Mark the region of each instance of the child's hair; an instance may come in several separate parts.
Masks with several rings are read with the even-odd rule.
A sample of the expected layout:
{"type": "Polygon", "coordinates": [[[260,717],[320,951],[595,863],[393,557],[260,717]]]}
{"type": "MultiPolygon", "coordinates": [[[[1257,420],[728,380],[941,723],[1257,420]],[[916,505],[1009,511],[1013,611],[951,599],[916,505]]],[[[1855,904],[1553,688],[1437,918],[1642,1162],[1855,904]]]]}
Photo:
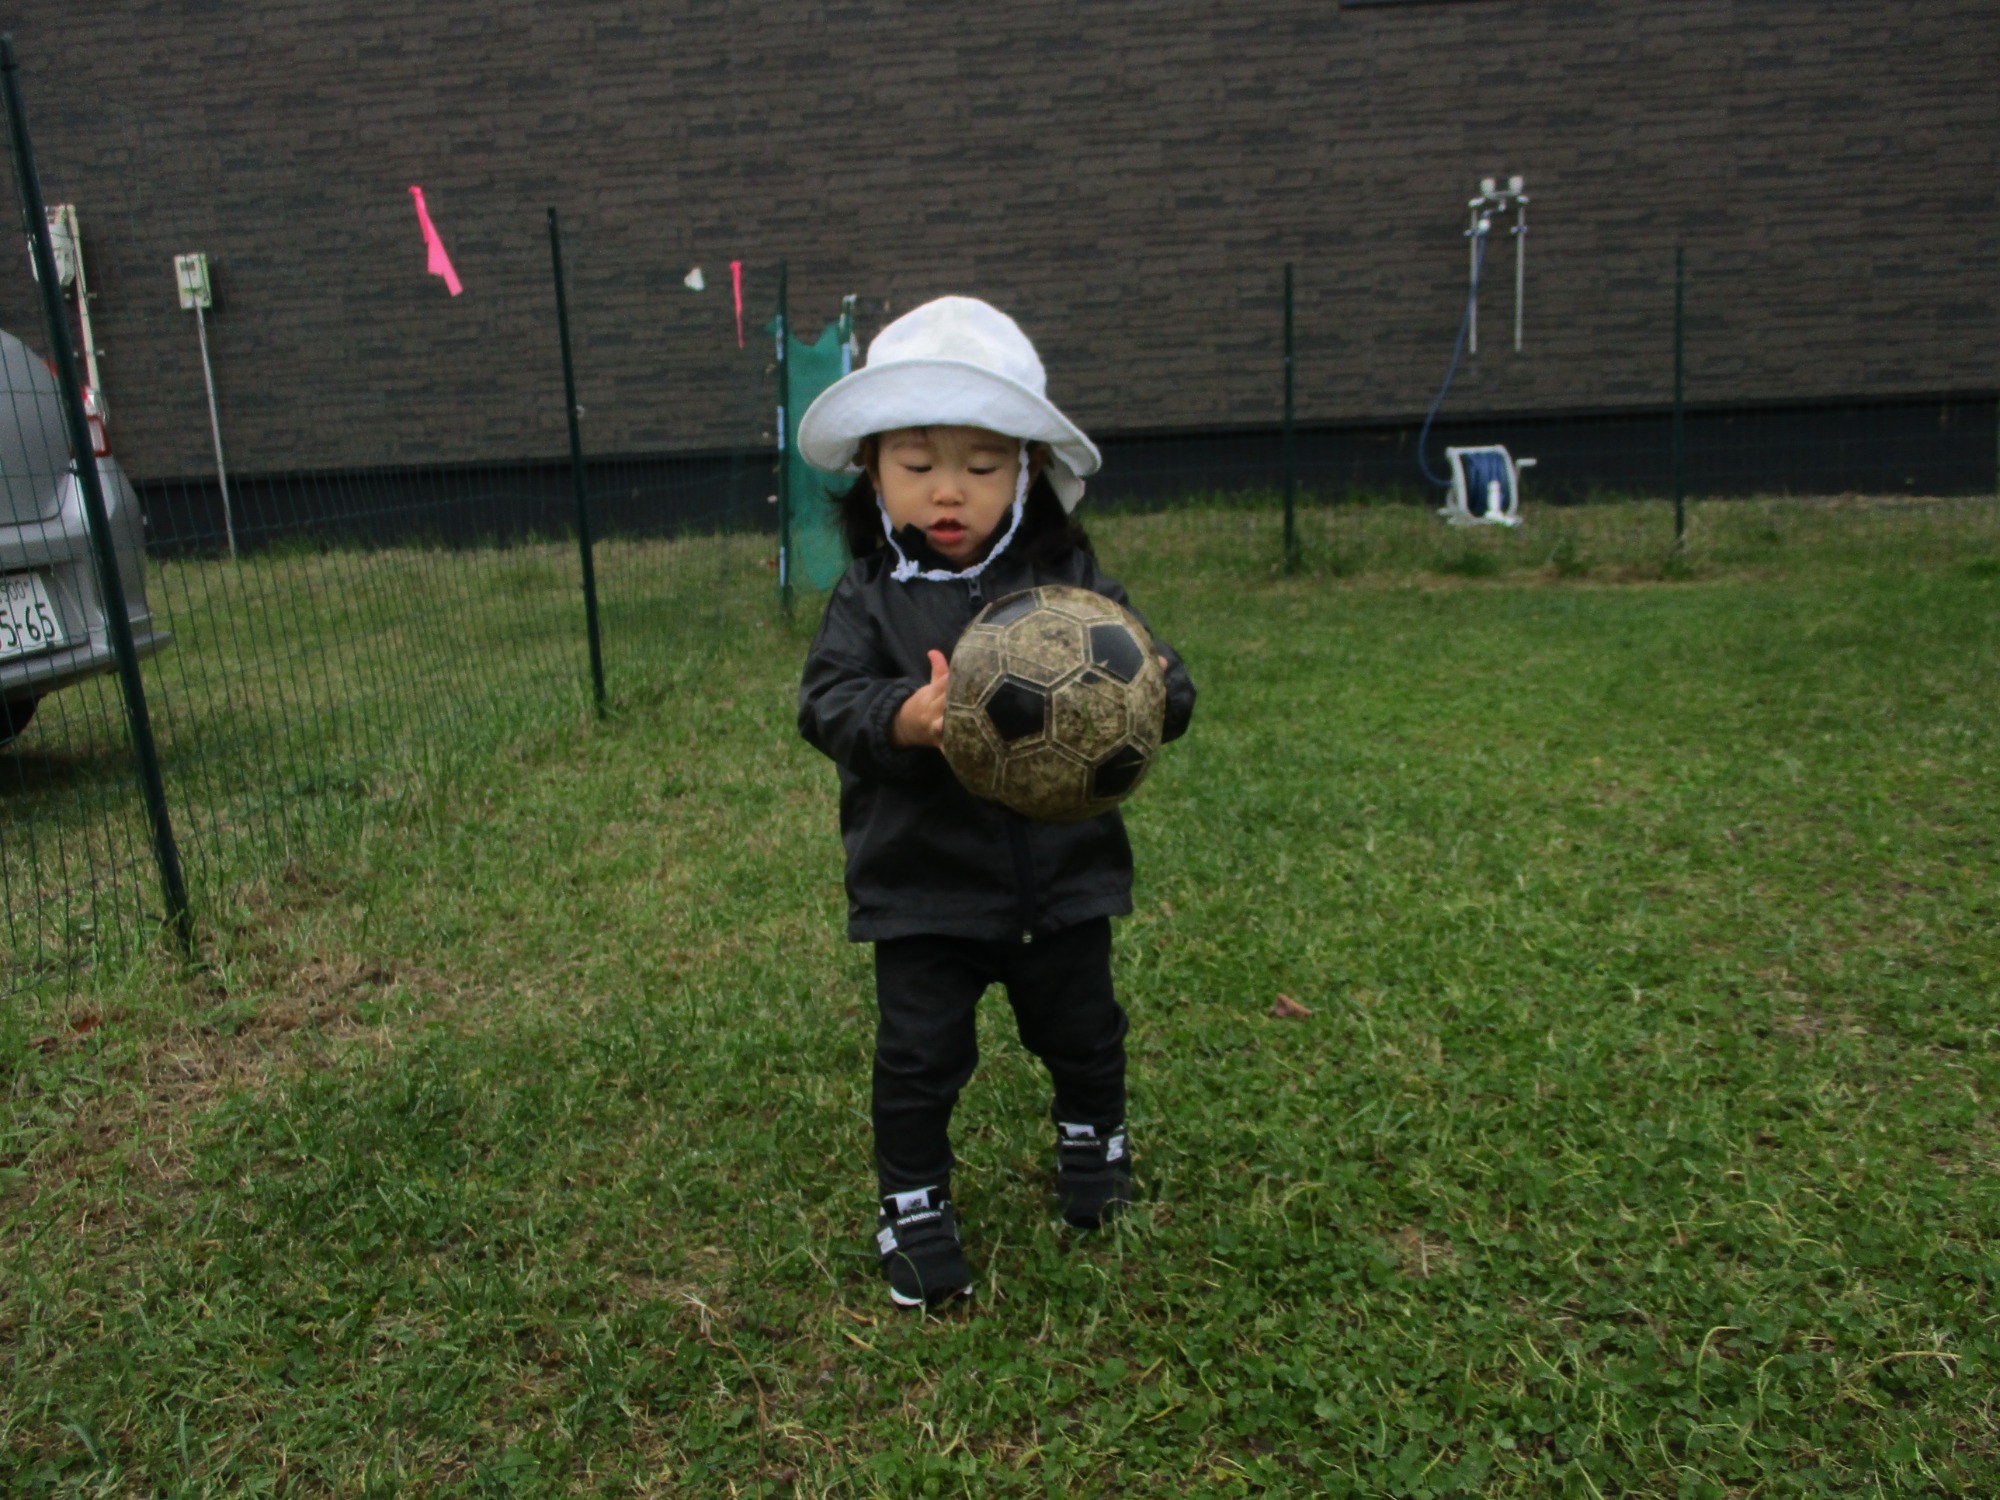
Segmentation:
{"type": "MultiPolygon", "coordinates": [[[[1056,494],[1045,470],[1032,483],[1025,501],[1020,530],[1011,545],[1020,549],[1030,562],[1048,565],[1059,562],[1073,550],[1095,558],[1094,550],[1085,530],[1074,522],[1056,494]]],[[[855,458],[864,468],[845,492],[830,490],[828,495],[840,514],[843,535],[851,558],[861,559],[887,546],[877,494],[866,467],[874,458],[877,440],[872,436],[862,441],[855,458]]]]}

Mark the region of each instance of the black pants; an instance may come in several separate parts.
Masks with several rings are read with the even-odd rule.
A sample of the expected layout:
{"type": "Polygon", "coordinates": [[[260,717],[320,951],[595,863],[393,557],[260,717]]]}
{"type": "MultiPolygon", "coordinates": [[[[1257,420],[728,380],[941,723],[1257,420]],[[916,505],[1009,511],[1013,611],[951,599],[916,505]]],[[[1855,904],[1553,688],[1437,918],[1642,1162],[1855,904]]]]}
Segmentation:
{"type": "Polygon", "coordinates": [[[978,1059],[974,1017],[977,1002],[991,983],[1005,984],[1022,1043],[1046,1064],[1055,1086],[1054,1118],[1106,1128],[1124,1123],[1126,1017],[1114,997],[1110,971],[1110,922],[1102,917],[1026,941],[990,942],[939,936],[915,936],[876,943],[876,974],[879,1020],[873,1078],[873,1115],[879,1180],[883,1193],[945,1183],[955,1162],[947,1134],[952,1110],[978,1059]]]}

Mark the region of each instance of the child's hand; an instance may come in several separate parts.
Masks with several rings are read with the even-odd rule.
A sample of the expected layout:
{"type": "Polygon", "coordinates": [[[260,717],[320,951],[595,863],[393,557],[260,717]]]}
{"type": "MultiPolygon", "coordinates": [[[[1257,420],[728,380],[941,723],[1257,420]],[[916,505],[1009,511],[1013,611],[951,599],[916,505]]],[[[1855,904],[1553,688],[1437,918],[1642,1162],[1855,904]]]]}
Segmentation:
{"type": "Polygon", "coordinates": [[[947,659],[941,651],[932,650],[928,653],[932,674],[930,682],[913,693],[901,706],[892,724],[891,741],[900,748],[939,747],[941,743],[949,669],[947,659]]]}

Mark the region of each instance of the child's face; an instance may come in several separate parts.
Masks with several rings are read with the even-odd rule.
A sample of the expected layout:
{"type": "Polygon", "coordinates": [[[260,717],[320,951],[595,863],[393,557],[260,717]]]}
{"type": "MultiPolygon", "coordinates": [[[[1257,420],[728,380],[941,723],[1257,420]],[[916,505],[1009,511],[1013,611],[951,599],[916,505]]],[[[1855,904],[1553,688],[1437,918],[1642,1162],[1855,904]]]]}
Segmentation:
{"type": "Polygon", "coordinates": [[[867,468],[893,528],[915,525],[922,530],[933,549],[957,566],[966,567],[982,558],[1009,516],[1016,490],[1020,459],[1020,442],[987,430],[964,426],[935,426],[894,430],[881,436],[867,468]]]}

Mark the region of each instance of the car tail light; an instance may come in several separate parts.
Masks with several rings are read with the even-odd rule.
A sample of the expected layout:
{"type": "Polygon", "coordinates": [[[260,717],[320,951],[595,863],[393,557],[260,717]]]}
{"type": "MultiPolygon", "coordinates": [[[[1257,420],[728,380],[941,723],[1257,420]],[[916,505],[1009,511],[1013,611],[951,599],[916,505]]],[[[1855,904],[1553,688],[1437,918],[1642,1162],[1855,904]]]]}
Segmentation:
{"type": "Polygon", "coordinates": [[[110,452],[102,402],[93,388],[86,385],[83,389],[85,410],[93,456],[100,457],[108,456],[110,452]]]}
{"type": "MultiPolygon", "coordinates": [[[[109,456],[110,452],[103,403],[93,388],[85,384],[83,391],[86,418],[93,456],[99,457],[109,456]]],[[[59,372],[54,362],[44,356],[43,362],[52,377],[60,379],[59,372]]]]}

